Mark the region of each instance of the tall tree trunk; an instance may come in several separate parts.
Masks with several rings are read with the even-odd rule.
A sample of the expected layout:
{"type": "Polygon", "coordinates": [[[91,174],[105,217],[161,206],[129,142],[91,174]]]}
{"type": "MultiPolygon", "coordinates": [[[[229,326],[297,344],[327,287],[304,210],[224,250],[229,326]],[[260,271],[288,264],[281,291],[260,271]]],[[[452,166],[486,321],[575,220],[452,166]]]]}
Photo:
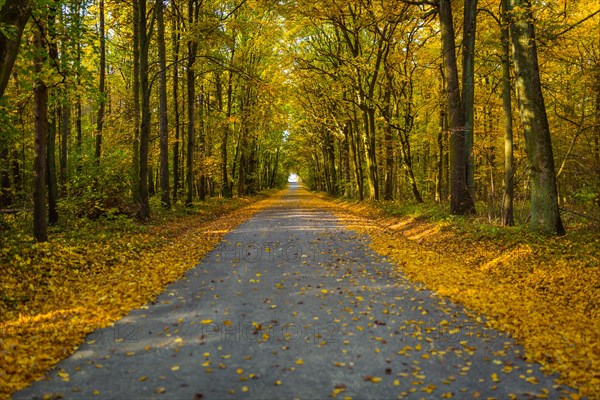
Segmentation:
{"type": "Polygon", "coordinates": [[[0,207],[5,207],[9,206],[12,202],[12,194],[10,178],[10,159],[9,144],[7,138],[0,137],[0,207]]]}
{"type": "MultiPolygon", "coordinates": [[[[224,128],[224,133],[221,145],[222,178],[223,192],[224,197],[231,198],[233,194],[233,183],[229,181],[227,169],[228,165],[228,151],[227,149],[231,125],[230,119],[232,114],[233,79],[233,72],[230,68],[228,71],[227,94],[227,110],[226,115],[227,119],[227,123],[224,128]]],[[[233,42],[231,52],[230,63],[232,65],[235,54],[235,42],[233,42]]]]}
{"type": "Polygon", "coordinates": [[[444,146],[443,142],[445,113],[442,108],[440,111],[439,123],[440,122],[439,130],[437,136],[437,146],[438,150],[437,154],[436,169],[435,194],[435,202],[440,203],[444,200],[443,191],[443,166],[444,150],[444,146]]]}
{"type": "Polygon", "coordinates": [[[279,162],[280,150],[280,146],[278,146],[276,152],[276,154],[274,164],[271,175],[269,184],[268,188],[272,189],[274,188],[276,184],[276,180],[279,162]]]}
{"type": "Polygon", "coordinates": [[[137,215],[140,220],[145,220],[149,218],[150,214],[148,182],[148,165],[150,126],[151,121],[150,110],[150,90],[148,73],[149,69],[148,52],[149,54],[149,36],[147,28],[146,5],[146,0],[139,0],[139,31],[140,61],[139,65],[140,71],[141,103],[140,145],[139,150],[139,206],[137,215]]]}
{"type": "Polygon", "coordinates": [[[171,206],[171,201],[169,189],[169,151],[168,144],[169,140],[168,129],[167,98],[167,76],[166,55],[164,13],[165,4],[163,0],[158,0],[156,5],[158,50],[160,74],[159,91],[159,103],[160,126],[159,130],[160,142],[160,178],[161,202],[164,208],[169,209],[171,206]]]}
{"type": "Polygon", "coordinates": [[[46,201],[46,166],[48,123],[47,112],[48,104],[48,88],[42,79],[41,74],[45,60],[44,34],[38,28],[35,31],[34,45],[38,53],[34,60],[34,69],[36,73],[36,80],[34,86],[34,100],[35,106],[34,110],[35,120],[35,150],[33,184],[33,192],[34,214],[33,229],[34,237],[37,242],[43,242],[47,241],[46,201]]]}
{"type": "Polygon", "coordinates": [[[521,120],[524,131],[526,150],[530,166],[531,191],[531,218],[530,223],[532,228],[554,233],[561,235],[565,233],[559,210],[553,153],[552,148],[550,131],[541,87],[534,27],[530,0],[509,0],[511,15],[511,31],[517,96],[518,94],[521,120]]]}
{"type": "MultiPolygon", "coordinates": [[[[82,48],[81,44],[82,40],[83,23],[82,22],[83,18],[81,14],[81,6],[80,2],[71,2],[71,13],[75,15],[73,23],[76,30],[76,34],[72,36],[69,44],[71,47],[76,49],[75,71],[77,86],[81,87],[82,83],[81,79],[82,71],[82,48]]],[[[75,144],[78,158],[76,164],[76,168],[79,172],[81,166],[82,130],[82,103],[80,91],[76,90],[75,93],[75,144]]]]}
{"type": "Polygon", "coordinates": [[[350,155],[350,146],[349,127],[349,123],[346,123],[343,128],[344,139],[342,146],[342,154],[343,178],[343,197],[350,197],[351,195],[350,155]]]}
{"type": "MultiPolygon", "coordinates": [[[[227,148],[229,133],[229,121],[227,121],[223,128],[223,135],[220,146],[221,158],[221,192],[223,197],[227,198],[231,197],[229,189],[228,169],[227,167],[228,159],[227,148]]],[[[221,78],[221,74],[217,74],[216,78],[216,88],[217,106],[220,112],[223,112],[223,87],[221,78]]],[[[225,118],[229,119],[228,114],[225,118]]]]}
{"type": "Polygon", "coordinates": [[[133,95],[132,116],[133,124],[132,147],[132,200],[137,213],[140,207],[140,159],[139,155],[140,141],[140,49],[140,12],[139,3],[146,0],[132,0],[133,26],[133,82],[132,87],[133,95]]]}
{"type": "MultiPolygon", "coordinates": [[[[386,85],[384,90],[382,114],[385,119],[384,132],[385,160],[384,194],[384,200],[393,200],[394,195],[393,191],[394,171],[394,145],[392,133],[392,128],[390,124],[391,118],[391,88],[393,84],[390,71],[386,71],[386,85]]],[[[389,68],[386,62],[386,70],[389,68]]]]}
{"type": "Polygon", "coordinates": [[[504,145],[505,157],[504,166],[505,164],[505,189],[502,204],[502,222],[504,226],[514,226],[514,213],[513,209],[514,197],[514,168],[513,145],[513,122],[511,98],[510,63],[510,44],[509,29],[508,0],[501,0],[502,11],[501,22],[501,36],[503,52],[502,57],[503,85],[503,108],[505,120],[504,145]]]}
{"type": "Polygon", "coordinates": [[[0,9],[0,24],[3,28],[0,32],[0,97],[2,97],[10,78],[12,70],[20,45],[22,34],[25,26],[30,17],[32,5],[31,0],[6,0],[0,9]]]}
{"type": "Polygon", "coordinates": [[[60,163],[60,182],[64,190],[68,180],[68,144],[71,133],[71,105],[65,91],[62,102],[61,109],[61,140],[60,163]]]}
{"type": "Polygon", "coordinates": [[[56,116],[54,112],[52,117],[48,123],[47,140],[46,170],[46,174],[48,193],[48,221],[50,225],[57,225],[59,218],[58,209],[57,205],[58,195],[57,174],[56,169],[56,116]]]}
{"type": "Polygon", "coordinates": [[[204,170],[204,164],[206,148],[205,134],[204,117],[204,111],[205,107],[204,94],[200,92],[199,99],[199,113],[198,117],[199,121],[198,140],[198,149],[197,149],[200,159],[199,158],[200,170],[200,174],[198,191],[199,199],[204,202],[206,198],[206,178],[204,170]]]}
{"type": "Polygon", "coordinates": [[[469,0],[464,3],[462,67],[462,94],[463,108],[465,116],[465,136],[466,166],[466,173],[467,185],[471,193],[474,193],[474,162],[473,155],[474,133],[474,90],[475,86],[474,77],[474,69],[476,26],[477,0],[469,0]]]}
{"type": "Polygon", "coordinates": [[[173,199],[175,202],[178,198],[180,185],[180,142],[181,138],[180,131],[179,92],[179,48],[180,35],[178,32],[178,16],[173,16],[172,36],[173,58],[173,103],[175,123],[175,140],[173,144],[173,199]]]}
{"type": "Polygon", "coordinates": [[[104,0],[99,0],[99,41],[100,59],[99,82],[99,105],[97,117],[96,137],[95,148],[95,157],[98,164],[100,163],[102,148],[102,141],[104,117],[105,113],[106,97],[105,79],[106,77],[106,52],[105,23],[104,0]]]}
{"type": "Polygon", "coordinates": [[[335,150],[334,143],[328,130],[325,134],[326,137],[325,142],[325,147],[327,159],[327,174],[329,178],[330,186],[330,195],[337,196],[339,192],[338,189],[337,173],[335,163],[335,150]]]}
{"type": "MultiPolygon", "coordinates": [[[[597,193],[595,201],[599,208],[600,206],[600,60],[596,59],[596,76],[594,88],[596,96],[595,99],[595,126],[593,132],[594,150],[593,148],[594,156],[594,167],[596,179],[596,187],[597,193]]],[[[600,47],[600,34],[597,38],[598,49],[600,47]]],[[[600,30],[600,20],[598,26],[600,30]]]]}
{"type": "Polygon", "coordinates": [[[449,118],[450,122],[450,159],[451,177],[450,181],[451,203],[450,209],[453,214],[463,215],[475,213],[474,201],[467,187],[466,172],[465,128],[465,119],[459,84],[455,48],[455,38],[450,0],[440,0],[439,15],[442,39],[442,49],[444,61],[449,118]]]}
{"type": "MultiPolygon", "coordinates": [[[[50,225],[54,225],[58,223],[59,217],[57,204],[58,198],[57,167],[56,169],[56,145],[57,121],[60,117],[59,108],[55,106],[52,110],[48,126],[48,130],[46,164],[48,195],[48,221],[50,225]]],[[[51,60],[57,65],[60,64],[56,30],[57,3],[50,3],[48,18],[48,35],[50,40],[48,46],[48,54],[51,60]]],[[[55,101],[50,102],[55,104],[55,101]]]]}
{"type": "MultiPolygon", "coordinates": [[[[197,44],[191,37],[188,42],[187,82],[187,103],[188,111],[187,116],[188,120],[187,133],[186,173],[186,205],[190,206],[193,201],[194,182],[193,171],[193,161],[195,146],[195,81],[195,75],[194,66],[197,49],[197,44]]],[[[192,26],[197,20],[198,6],[196,0],[188,0],[188,30],[192,31],[192,26]]]]}
{"type": "Polygon", "coordinates": [[[15,193],[15,195],[22,191],[22,183],[21,168],[21,164],[19,158],[19,151],[14,148],[12,158],[11,172],[13,179],[13,186],[15,193]]]}

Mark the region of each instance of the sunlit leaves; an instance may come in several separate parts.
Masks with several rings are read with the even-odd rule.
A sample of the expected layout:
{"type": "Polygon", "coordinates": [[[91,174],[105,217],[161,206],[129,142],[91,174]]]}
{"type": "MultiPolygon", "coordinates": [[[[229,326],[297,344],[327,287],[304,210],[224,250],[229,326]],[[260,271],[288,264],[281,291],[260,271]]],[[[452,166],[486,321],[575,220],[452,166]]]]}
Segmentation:
{"type": "MultiPolygon", "coordinates": [[[[220,239],[228,230],[236,226],[255,212],[277,200],[271,199],[251,205],[249,200],[237,200],[226,203],[215,202],[205,206],[204,212],[184,218],[167,220],[164,224],[144,228],[143,233],[126,224],[100,233],[93,226],[83,227],[77,232],[78,240],[56,237],[52,243],[25,244],[20,240],[7,240],[0,254],[2,265],[6,274],[2,284],[2,294],[20,301],[8,302],[1,298],[0,341],[0,363],[3,367],[0,376],[0,396],[9,394],[42,375],[47,369],[66,356],[94,329],[106,326],[133,308],[142,306],[161,292],[165,285],[181,277],[184,272],[195,265],[220,239]],[[213,217],[228,211],[227,215],[219,220],[213,217]]],[[[60,370],[57,376],[66,382],[70,379],[70,373],[60,370]]],[[[205,352],[203,368],[211,365],[209,352],[205,352]]],[[[181,366],[175,364],[167,367],[172,371],[177,372],[181,366]]],[[[172,342],[177,345],[183,344],[181,337],[175,337],[172,342]]],[[[214,320],[204,318],[200,323],[210,325],[214,320]]],[[[150,379],[145,375],[135,377],[142,382],[150,379]]],[[[164,393],[165,387],[156,387],[157,393],[164,393]]],[[[146,345],[142,351],[152,351],[152,346],[146,345]]],[[[97,363],[95,367],[102,370],[103,364],[97,363]]],[[[128,352],[126,356],[134,356],[136,352],[128,352]]]]}

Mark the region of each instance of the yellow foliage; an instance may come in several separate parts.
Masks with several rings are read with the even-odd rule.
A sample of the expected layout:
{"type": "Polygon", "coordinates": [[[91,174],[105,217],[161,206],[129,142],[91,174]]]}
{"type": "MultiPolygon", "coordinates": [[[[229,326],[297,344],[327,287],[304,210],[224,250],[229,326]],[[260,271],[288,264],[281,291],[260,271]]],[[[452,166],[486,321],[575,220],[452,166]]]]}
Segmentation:
{"type": "MultiPolygon", "coordinates": [[[[85,336],[95,329],[107,326],[131,310],[143,305],[157,296],[166,285],[178,279],[216,245],[225,234],[262,208],[272,205],[278,199],[276,195],[271,198],[259,201],[247,200],[244,207],[215,219],[213,215],[219,215],[228,210],[227,205],[217,204],[207,213],[178,219],[161,226],[151,227],[147,233],[123,236],[108,243],[99,242],[85,249],[59,241],[34,245],[33,254],[24,259],[17,255],[11,265],[0,265],[3,272],[2,292],[9,293],[16,297],[25,294],[30,298],[12,310],[1,309],[0,320],[0,398],[6,397],[33,381],[42,377],[45,371],[70,354],[83,342],[85,336]],[[144,251],[119,251],[115,249],[144,249],[144,251]]],[[[58,375],[64,380],[70,379],[66,372],[58,375]]]]}
{"type": "MultiPolygon", "coordinates": [[[[473,233],[456,230],[446,222],[431,222],[410,217],[389,217],[374,205],[350,203],[321,197],[309,199],[305,206],[327,209],[343,220],[347,229],[370,235],[372,249],[397,263],[398,272],[417,282],[422,282],[430,289],[484,316],[490,326],[509,333],[525,347],[527,359],[540,363],[547,372],[559,372],[561,382],[579,389],[581,395],[600,399],[600,266],[597,261],[600,250],[600,238],[589,233],[585,236],[573,233],[561,238],[555,237],[518,236],[515,244],[507,244],[500,238],[478,238],[473,233]]],[[[502,379],[495,374],[491,379],[496,382],[502,379]]],[[[502,371],[508,373],[512,370],[508,365],[502,371]]],[[[400,354],[410,350],[402,349],[400,354]]]]}

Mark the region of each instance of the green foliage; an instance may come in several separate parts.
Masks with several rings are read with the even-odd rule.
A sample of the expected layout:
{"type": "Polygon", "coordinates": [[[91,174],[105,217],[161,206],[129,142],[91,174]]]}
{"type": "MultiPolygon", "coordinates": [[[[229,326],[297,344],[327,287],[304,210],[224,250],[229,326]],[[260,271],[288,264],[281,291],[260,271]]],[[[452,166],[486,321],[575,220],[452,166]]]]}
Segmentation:
{"type": "Polygon", "coordinates": [[[61,202],[62,211],[66,214],[93,219],[103,216],[111,219],[121,214],[129,215],[133,212],[130,199],[131,198],[129,181],[130,161],[127,153],[118,148],[106,154],[99,166],[96,160],[89,156],[79,157],[80,166],[73,171],[66,189],[66,196],[61,202]]]}

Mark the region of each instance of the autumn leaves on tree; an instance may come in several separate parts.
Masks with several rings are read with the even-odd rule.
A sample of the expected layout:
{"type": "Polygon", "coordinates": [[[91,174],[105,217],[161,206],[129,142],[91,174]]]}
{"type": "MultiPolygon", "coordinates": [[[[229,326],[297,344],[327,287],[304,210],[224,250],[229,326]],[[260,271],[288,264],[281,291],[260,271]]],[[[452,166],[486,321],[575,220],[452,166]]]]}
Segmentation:
{"type": "Polygon", "coordinates": [[[539,4],[527,0],[431,1],[384,0],[296,2],[181,0],[135,0],[128,6],[108,0],[5,1],[1,5],[0,66],[0,92],[3,96],[0,122],[5,127],[0,144],[0,198],[2,210],[33,209],[35,239],[47,240],[46,223],[56,224],[60,215],[73,212],[80,217],[127,214],[147,221],[155,204],[166,209],[215,196],[242,196],[285,183],[288,172],[297,172],[309,188],[359,199],[449,204],[449,213],[462,215],[480,213],[505,225],[528,222],[533,228],[562,235],[561,207],[594,219],[598,212],[600,150],[598,70],[598,11],[585,2],[556,0],[539,4]]]}

